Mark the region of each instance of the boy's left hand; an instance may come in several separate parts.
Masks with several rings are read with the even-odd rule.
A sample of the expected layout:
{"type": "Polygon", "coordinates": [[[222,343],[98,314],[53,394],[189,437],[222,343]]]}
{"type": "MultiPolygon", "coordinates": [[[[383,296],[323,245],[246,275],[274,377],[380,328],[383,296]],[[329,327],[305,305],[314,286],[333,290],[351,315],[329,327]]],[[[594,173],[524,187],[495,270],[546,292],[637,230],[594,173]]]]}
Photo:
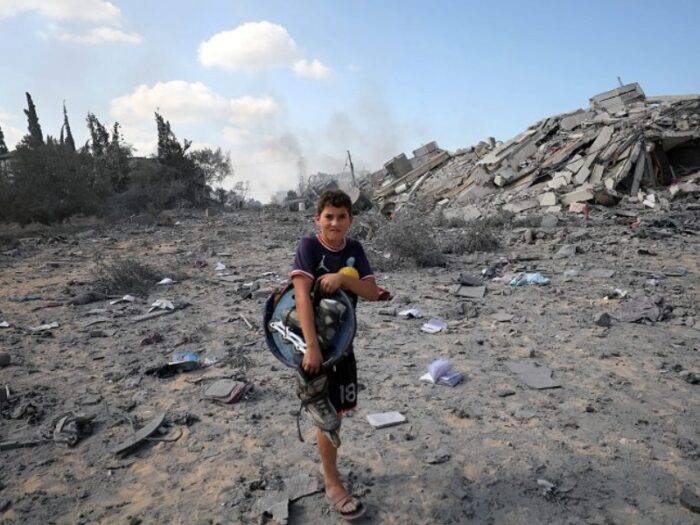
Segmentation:
{"type": "Polygon", "coordinates": [[[328,273],[330,274],[325,274],[319,277],[320,287],[323,292],[328,295],[332,294],[342,287],[343,281],[344,276],[339,273],[328,273]]]}

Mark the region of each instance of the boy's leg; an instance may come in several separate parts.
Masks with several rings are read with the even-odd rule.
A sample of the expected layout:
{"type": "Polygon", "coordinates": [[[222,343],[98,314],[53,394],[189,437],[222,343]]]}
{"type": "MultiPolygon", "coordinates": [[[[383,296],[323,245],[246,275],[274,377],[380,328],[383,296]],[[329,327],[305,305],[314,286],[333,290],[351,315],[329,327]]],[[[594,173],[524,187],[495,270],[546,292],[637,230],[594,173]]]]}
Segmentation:
{"type": "MultiPolygon", "coordinates": [[[[342,482],[337,467],[337,449],[326,435],[321,430],[317,429],[317,442],[323,470],[326,496],[330,502],[337,502],[349,494],[342,482]]],[[[344,504],[337,509],[340,513],[347,514],[355,512],[359,507],[359,502],[354,498],[349,498],[344,504]]]]}
{"type": "MultiPolygon", "coordinates": [[[[350,497],[347,489],[342,482],[337,467],[337,449],[323,432],[317,429],[317,442],[324,476],[326,496],[331,503],[342,502],[336,510],[343,514],[351,514],[360,509],[361,504],[357,499],[350,497]],[[342,500],[347,497],[347,502],[342,500]]],[[[342,411],[355,409],[357,401],[357,373],[355,357],[353,351],[333,367],[333,369],[328,371],[329,385],[329,398],[341,418],[342,411]]]]}

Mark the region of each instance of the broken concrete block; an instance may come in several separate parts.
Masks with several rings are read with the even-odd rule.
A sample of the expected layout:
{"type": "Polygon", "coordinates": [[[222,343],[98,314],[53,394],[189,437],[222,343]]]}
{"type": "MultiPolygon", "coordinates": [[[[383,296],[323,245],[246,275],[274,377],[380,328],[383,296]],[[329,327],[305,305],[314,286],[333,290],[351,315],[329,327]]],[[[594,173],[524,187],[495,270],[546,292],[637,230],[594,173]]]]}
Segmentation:
{"type": "Polygon", "coordinates": [[[578,172],[574,178],[575,184],[579,185],[585,182],[588,178],[590,174],[590,169],[586,166],[584,164],[578,172]]]}
{"type": "Polygon", "coordinates": [[[565,169],[572,173],[577,173],[584,164],[584,158],[579,155],[575,155],[571,160],[566,166],[565,169]]]}
{"type": "Polygon", "coordinates": [[[555,172],[551,180],[547,184],[548,189],[556,189],[561,188],[566,186],[570,183],[572,175],[569,171],[559,171],[555,172]]]}
{"type": "Polygon", "coordinates": [[[545,212],[549,214],[554,214],[559,213],[562,211],[562,207],[561,205],[558,205],[554,206],[546,207],[545,212]]]}
{"type": "Polygon", "coordinates": [[[384,164],[384,167],[389,174],[397,178],[402,176],[412,170],[412,165],[403,152],[384,164]]]}
{"type": "Polygon", "coordinates": [[[593,186],[601,182],[604,171],[604,166],[600,164],[596,164],[590,177],[589,181],[593,186]]]}
{"type": "Polygon", "coordinates": [[[601,150],[607,146],[612,136],[614,131],[614,127],[610,126],[606,126],[601,130],[593,143],[589,149],[589,154],[597,153],[601,150]]]}
{"type": "Polygon", "coordinates": [[[587,188],[583,188],[566,194],[562,197],[561,201],[564,205],[568,205],[575,202],[584,202],[593,199],[594,195],[592,191],[587,188]]]}
{"type": "Polygon", "coordinates": [[[518,179],[518,173],[510,166],[506,166],[497,172],[495,176],[493,181],[496,186],[502,187],[518,179]]]}
{"type": "Polygon", "coordinates": [[[581,111],[563,118],[560,122],[560,128],[569,131],[579,126],[584,122],[591,119],[595,116],[595,112],[591,111],[586,112],[581,111]]]}
{"type": "Polygon", "coordinates": [[[539,204],[537,200],[533,199],[527,199],[529,200],[522,201],[515,203],[510,203],[506,204],[503,208],[504,210],[509,211],[513,213],[518,213],[532,209],[538,207],[539,204]]]}
{"type": "Polygon", "coordinates": [[[557,204],[557,195],[553,192],[547,192],[539,196],[539,203],[541,207],[553,206],[557,204]]]}
{"type": "Polygon", "coordinates": [[[646,97],[641,87],[638,83],[631,83],[596,95],[590,99],[591,108],[602,108],[612,112],[617,111],[619,107],[623,108],[628,104],[639,101],[644,101],[646,97]]]}

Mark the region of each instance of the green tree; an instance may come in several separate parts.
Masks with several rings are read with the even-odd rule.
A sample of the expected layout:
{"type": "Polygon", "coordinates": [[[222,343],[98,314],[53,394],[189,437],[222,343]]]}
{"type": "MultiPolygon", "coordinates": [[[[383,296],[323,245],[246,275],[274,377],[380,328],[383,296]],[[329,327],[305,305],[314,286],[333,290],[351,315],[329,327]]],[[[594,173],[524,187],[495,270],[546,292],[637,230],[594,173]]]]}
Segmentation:
{"type": "Polygon", "coordinates": [[[27,103],[28,107],[24,112],[28,120],[28,128],[29,134],[23,138],[23,142],[31,147],[38,147],[44,144],[43,135],[39,122],[34,103],[30,94],[26,92],[27,103]]]}
{"type": "Polygon", "coordinates": [[[4,134],[1,127],[0,128],[0,154],[3,154],[8,153],[8,149],[5,142],[4,134]]]}
{"type": "Polygon", "coordinates": [[[225,153],[220,149],[203,148],[189,153],[189,157],[193,160],[195,165],[202,171],[205,183],[210,185],[219,184],[227,177],[234,173],[231,163],[230,153],[225,153]]]}
{"type": "Polygon", "coordinates": [[[204,172],[197,166],[192,158],[186,154],[192,142],[185,139],[181,145],[172,130],[169,123],[156,111],[155,116],[158,134],[157,153],[157,158],[160,163],[176,171],[178,180],[184,189],[182,197],[191,203],[196,204],[205,200],[207,189],[204,172]]]}
{"type": "Polygon", "coordinates": [[[98,198],[93,189],[85,183],[91,166],[88,151],[74,152],[68,150],[52,137],[47,137],[46,143],[35,148],[24,142],[18,145],[15,151],[12,170],[13,177],[12,184],[7,186],[8,196],[4,212],[7,218],[24,224],[34,221],[48,223],[61,220],[77,213],[94,213],[97,208],[98,198]]]}
{"type": "Polygon", "coordinates": [[[105,127],[92,112],[89,111],[86,119],[91,138],[90,143],[91,151],[94,157],[103,157],[107,150],[109,143],[109,133],[105,127]]]}
{"type": "Polygon", "coordinates": [[[106,167],[108,176],[113,190],[117,192],[121,192],[125,190],[128,184],[129,178],[129,163],[132,156],[132,148],[124,143],[121,136],[119,123],[115,122],[113,126],[111,139],[106,149],[106,167]]]}

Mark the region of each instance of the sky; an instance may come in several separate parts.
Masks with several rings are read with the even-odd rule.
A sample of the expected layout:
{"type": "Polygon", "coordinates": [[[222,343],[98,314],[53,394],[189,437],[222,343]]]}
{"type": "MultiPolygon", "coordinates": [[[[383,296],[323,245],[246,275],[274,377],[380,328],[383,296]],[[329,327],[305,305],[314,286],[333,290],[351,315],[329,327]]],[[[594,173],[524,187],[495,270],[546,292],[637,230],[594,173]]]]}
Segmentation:
{"type": "Polygon", "coordinates": [[[64,100],[77,144],[88,139],[85,117],[90,110],[104,123],[120,122],[125,138],[139,156],[154,154],[156,142],[155,110],[169,120],[176,137],[193,141],[193,147],[219,147],[230,153],[235,174],[223,183],[228,189],[238,181],[249,181],[252,197],[267,201],[274,192],[296,187],[300,175],[347,172],[346,151],[350,150],[356,170],[376,171],[392,157],[434,140],[450,151],[473,145],[490,136],[505,141],[542,118],[588,106],[589,97],[627,82],[639,82],[647,95],[700,93],[700,2],[693,0],[645,0],[533,1],[512,0],[472,1],[258,0],[252,1],[0,0],[0,126],[11,149],[26,132],[25,91],[32,95],[44,134],[59,136],[64,100]]]}

